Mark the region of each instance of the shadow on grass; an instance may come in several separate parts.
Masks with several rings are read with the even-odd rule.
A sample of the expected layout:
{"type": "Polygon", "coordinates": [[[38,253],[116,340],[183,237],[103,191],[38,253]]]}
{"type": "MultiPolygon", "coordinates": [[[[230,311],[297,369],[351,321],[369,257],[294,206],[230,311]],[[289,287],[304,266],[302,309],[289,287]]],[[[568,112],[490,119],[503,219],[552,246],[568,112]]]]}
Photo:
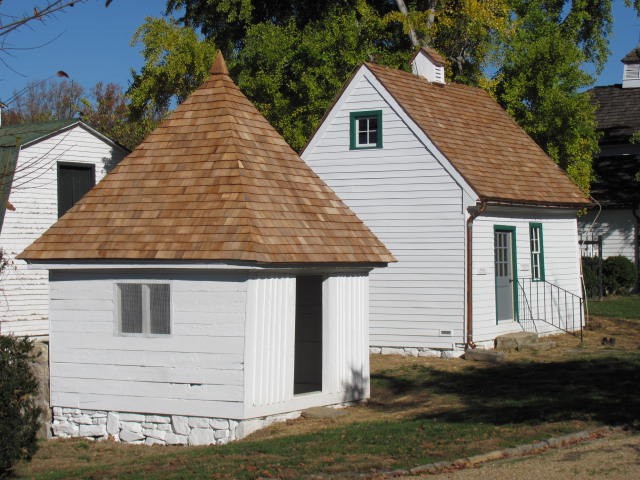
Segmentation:
{"type": "MultiPolygon", "coordinates": [[[[451,372],[415,365],[403,374],[383,372],[371,376],[374,383],[397,394],[418,394],[422,391],[435,395],[448,395],[457,398],[456,407],[441,409],[436,413],[421,413],[417,418],[426,419],[433,418],[453,422],[478,422],[495,424],[520,423],[536,424],[541,422],[575,420],[597,421],[607,424],[640,424],[640,355],[630,355],[549,363],[509,363],[485,368],[469,367],[461,371],[451,372]]],[[[386,408],[381,403],[378,408],[386,408]]]]}

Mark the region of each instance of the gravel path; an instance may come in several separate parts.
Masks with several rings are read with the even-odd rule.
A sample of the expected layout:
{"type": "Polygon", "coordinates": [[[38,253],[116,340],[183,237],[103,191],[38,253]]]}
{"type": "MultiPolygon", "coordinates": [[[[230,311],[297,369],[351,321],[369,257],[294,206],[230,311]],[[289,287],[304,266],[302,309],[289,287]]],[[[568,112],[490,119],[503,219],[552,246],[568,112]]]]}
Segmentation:
{"type": "Polygon", "coordinates": [[[633,480],[640,479],[640,435],[621,432],[616,432],[606,437],[558,449],[551,449],[539,455],[501,460],[487,463],[477,467],[443,474],[405,477],[403,479],[445,480],[487,479],[496,480],[527,480],[586,479],[633,480]]]}

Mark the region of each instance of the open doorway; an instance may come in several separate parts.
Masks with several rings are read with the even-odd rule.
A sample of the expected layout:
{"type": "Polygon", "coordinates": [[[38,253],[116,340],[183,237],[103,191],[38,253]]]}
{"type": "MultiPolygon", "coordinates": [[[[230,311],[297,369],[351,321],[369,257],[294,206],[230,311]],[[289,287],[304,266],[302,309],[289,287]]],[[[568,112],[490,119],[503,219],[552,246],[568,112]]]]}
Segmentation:
{"type": "Polygon", "coordinates": [[[323,278],[319,276],[304,276],[296,278],[296,303],[295,326],[294,394],[299,394],[318,391],[322,391],[322,290],[323,278]]]}

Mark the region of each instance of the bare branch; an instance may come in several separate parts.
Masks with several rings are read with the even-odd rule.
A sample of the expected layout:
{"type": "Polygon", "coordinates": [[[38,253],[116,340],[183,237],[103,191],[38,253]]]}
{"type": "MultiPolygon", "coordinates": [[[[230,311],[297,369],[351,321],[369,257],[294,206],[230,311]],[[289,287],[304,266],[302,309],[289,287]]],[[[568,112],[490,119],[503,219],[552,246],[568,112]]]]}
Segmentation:
{"type": "Polygon", "coordinates": [[[71,7],[77,4],[86,2],[88,0],[48,0],[44,6],[34,6],[32,12],[16,19],[6,24],[0,26],[0,37],[3,37],[21,27],[36,20],[44,21],[45,18],[66,8],[71,7]]]}

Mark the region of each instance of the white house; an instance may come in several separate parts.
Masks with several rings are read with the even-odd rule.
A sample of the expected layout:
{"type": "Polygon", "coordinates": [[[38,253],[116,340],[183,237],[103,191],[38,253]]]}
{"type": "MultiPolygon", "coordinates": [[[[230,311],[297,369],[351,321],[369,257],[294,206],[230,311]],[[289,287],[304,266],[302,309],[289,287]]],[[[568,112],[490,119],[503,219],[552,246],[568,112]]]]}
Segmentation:
{"type": "MultiPolygon", "coordinates": [[[[596,87],[590,90],[592,100],[596,107],[596,117],[598,129],[601,133],[599,155],[594,160],[594,170],[596,178],[592,186],[592,195],[598,203],[589,213],[579,219],[579,230],[583,240],[592,241],[601,235],[602,239],[602,256],[606,258],[612,256],[626,256],[640,269],[640,186],[636,177],[640,174],[640,144],[632,142],[632,136],[640,130],[640,47],[636,47],[623,58],[623,83],[596,87]]],[[[584,248],[587,254],[593,253],[591,248],[584,248]]]]}
{"type": "Polygon", "coordinates": [[[209,78],[101,182],[20,256],[33,265],[50,271],[50,315],[51,403],[54,415],[53,433],[60,436],[114,437],[123,441],[153,443],[223,443],[306,407],[336,404],[367,398],[369,391],[368,332],[368,272],[393,260],[392,255],[342,201],[308,167],[239,90],[229,76],[223,58],[218,53],[209,78]]]}
{"type": "Polygon", "coordinates": [[[524,329],[542,332],[581,328],[579,256],[575,211],[589,203],[580,191],[562,171],[486,92],[476,88],[444,82],[444,61],[435,51],[420,49],[413,61],[414,74],[367,63],[359,68],[345,86],[301,156],[387,246],[399,261],[383,271],[372,272],[370,281],[371,345],[375,351],[431,355],[457,352],[475,344],[490,345],[497,335],[524,329]]]}
{"type": "Polygon", "coordinates": [[[5,169],[2,186],[5,191],[1,208],[4,213],[4,221],[0,223],[0,245],[8,262],[3,270],[0,285],[0,334],[10,334],[36,336],[46,336],[49,330],[48,309],[48,271],[27,269],[26,263],[14,257],[35,240],[78,200],[118,162],[129,152],[81,121],[72,120],[4,127],[0,129],[0,151],[5,169]]]}

